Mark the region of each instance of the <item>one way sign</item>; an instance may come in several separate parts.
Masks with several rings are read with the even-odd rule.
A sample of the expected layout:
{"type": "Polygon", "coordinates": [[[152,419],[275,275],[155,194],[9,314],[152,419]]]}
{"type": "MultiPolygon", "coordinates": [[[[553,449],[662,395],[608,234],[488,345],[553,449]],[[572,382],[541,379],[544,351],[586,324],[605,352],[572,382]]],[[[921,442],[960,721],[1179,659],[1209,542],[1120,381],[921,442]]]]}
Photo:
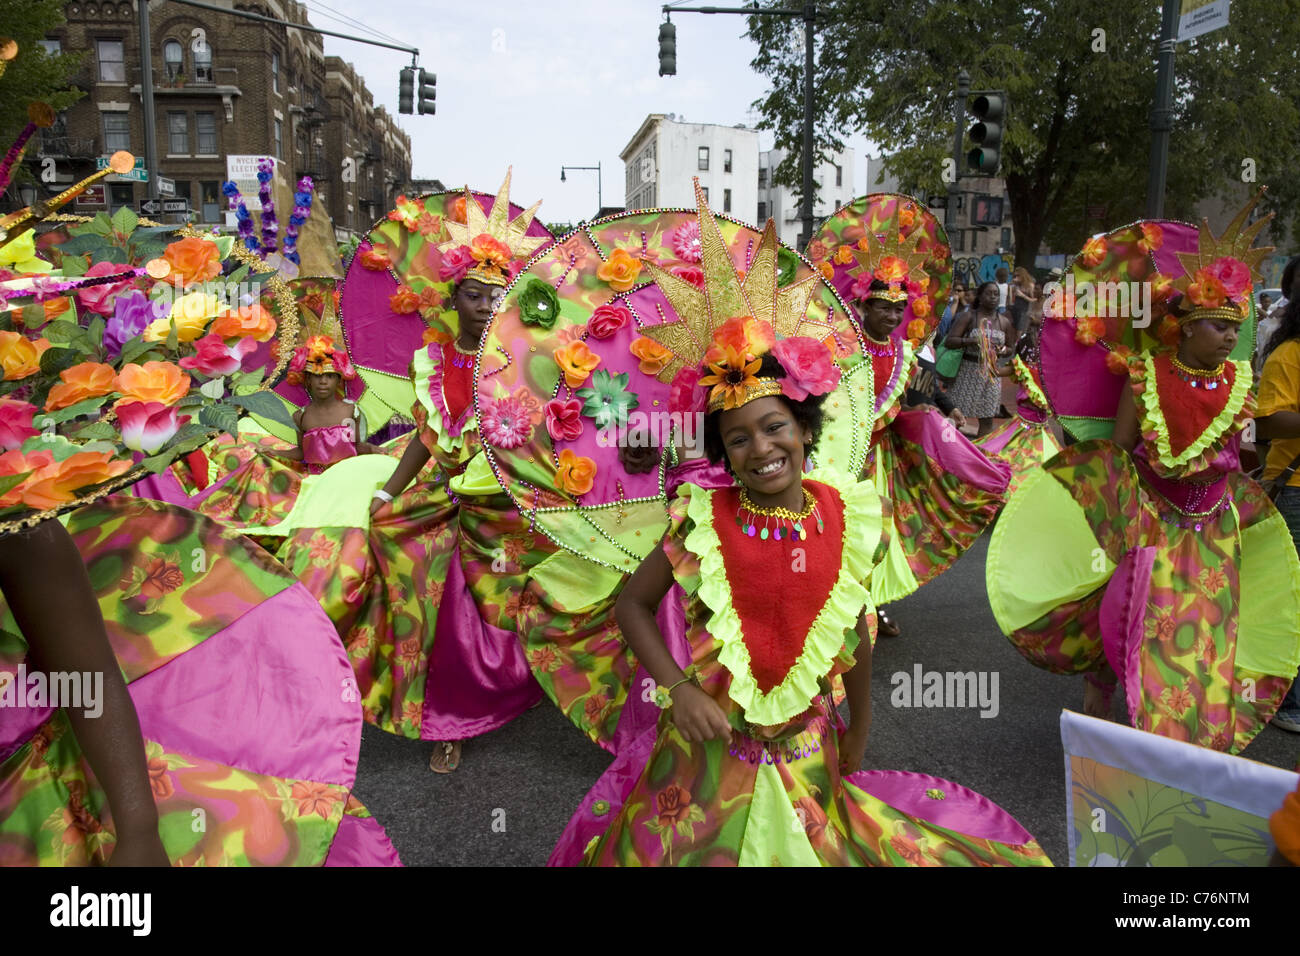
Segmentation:
{"type": "Polygon", "coordinates": [[[156,197],[152,197],[139,201],[139,212],[145,215],[157,215],[161,213],[189,213],[189,199],[170,199],[166,200],[156,197]]]}

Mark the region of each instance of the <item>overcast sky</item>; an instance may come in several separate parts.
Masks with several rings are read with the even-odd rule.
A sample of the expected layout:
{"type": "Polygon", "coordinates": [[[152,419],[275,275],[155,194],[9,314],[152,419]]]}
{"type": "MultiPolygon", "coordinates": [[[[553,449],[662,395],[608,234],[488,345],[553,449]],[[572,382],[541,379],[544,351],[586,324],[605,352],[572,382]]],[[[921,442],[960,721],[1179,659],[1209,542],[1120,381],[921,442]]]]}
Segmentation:
{"type": "MultiPolygon", "coordinates": [[[[744,36],[745,16],[680,13],[672,18],[677,27],[677,76],[658,77],[658,31],[661,3],[650,0],[507,0],[497,3],[433,0],[306,0],[313,26],[361,35],[328,14],[331,9],[420,50],[420,66],[437,74],[437,114],[399,118],[412,139],[413,175],[495,192],[508,164],[515,166],[511,197],[525,205],[543,199],[539,215],[546,221],[575,222],[591,216],[596,208],[596,173],[572,172],[560,183],[561,165],[602,166],[604,205],[624,204],[624,170],[619,154],[649,112],[674,113],[690,122],[756,125],[750,105],[767,91],[766,81],[748,67],[758,48],[744,36]]],[[[325,36],[325,51],[354,63],[378,102],[396,116],[399,70],[410,62],[408,54],[325,36]]],[[[865,138],[855,134],[846,140],[856,150],[855,183],[865,193],[865,138]]],[[[771,133],[762,133],[761,148],[770,147],[771,133]]]]}

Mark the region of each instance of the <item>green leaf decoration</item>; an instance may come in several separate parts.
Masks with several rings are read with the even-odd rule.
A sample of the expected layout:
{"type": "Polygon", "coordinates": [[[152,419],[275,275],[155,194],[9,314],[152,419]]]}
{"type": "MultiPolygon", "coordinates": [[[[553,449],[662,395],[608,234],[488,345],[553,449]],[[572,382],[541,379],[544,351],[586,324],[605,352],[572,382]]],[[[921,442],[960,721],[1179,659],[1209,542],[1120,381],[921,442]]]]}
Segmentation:
{"type": "Polygon", "coordinates": [[[112,217],[111,222],[115,230],[129,236],[135,229],[138,223],[138,215],[128,206],[123,206],[116,211],[112,217]]]}
{"type": "Polygon", "coordinates": [[[225,260],[230,257],[235,241],[235,236],[222,236],[215,239],[218,250],[221,259],[225,260]]]}
{"type": "Polygon", "coordinates": [[[230,377],[230,391],[235,394],[245,394],[255,391],[264,379],[266,369],[259,368],[251,371],[236,373],[230,377]]]}
{"type": "MultiPolygon", "coordinates": [[[[78,324],[64,320],[57,320],[42,328],[42,335],[54,345],[69,343],[81,336],[83,331],[78,324]]],[[[24,315],[24,322],[28,317],[24,315]]]]}
{"type": "Polygon", "coordinates": [[[110,422],[93,422],[80,428],[75,431],[74,437],[80,440],[112,440],[117,438],[117,429],[110,422]]]}
{"type": "Polygon", "coordinates": [[[96,256],[96,261],[100,261],[109,262],[114,264],[125,265],[129,264],[127,252],[125,248],[113,246],[105,249],[102,254],[96,256]]]}
{"type": "Polygon", "coordinates": [[[178,350],[179,340],[178,335],[179,331],[175,319],[169,321],[169,330],[165,345],[166,349],[169,353],[174,353],[178,350]]]}
{"type": "Polygon", "coordinates": [[[18,474],[0,477],[0,495],[3,495],[18,485],[32,473],[29,471],[18,474]]]}
{"type": "Polygon", "coordinates": [[[231,284],[235,284],[244,281],[248,276],[250,267],[246,265],[242,265],[227,277],[226,281],[231,284]]]}
{"type": "Polygon", "coordinates": [[[87,231],[96,235],[106,238],[111,237],[114,231],[114,228],[108,214],[101,212],[96,214],[93,220],[85,226],[87,231]]]}
{"type": "Polygon", "coordinates": [[[230,404],[218,404],[203,407],[199,414],[199,422],[203,425],[224,433],[237,434],[238,430],[238,410],[230,404]]]}
{"type": "MultiPolygon", "coordinates": [[[[30,328],[39,328],[45,320],[44,306],[39,303],[33,303],[22,307],[21,312],[22,320],[25,327],[30,328]]],[[[81,331],[74,323],[74,328],[77,328],[77,332],[81,331]]]]}
{"type": "Polygon", "coordinates": [[[119,361],[119,368],[123,365],[137,361],[137,359],[153,348],[156,343],[147,342],[137,338],[127,343],[121,353],[119,361]]]}
{"type": "Polygon", "coordinates": [[[287,426],[291,428],[295,426],[283,400],[272,392],[265,391],[244,395],[236,395],[226,399],[229,403],[242,407],[251,413],[287,426]]]}
{"type": "Polygon", "coordinates": [[[86,333],[86,338],[89,344],[97,348],[102,342],[106,324],[104,317],[100,315],[96,315],[91,321],[86,333]]]}
{"type": "Polygon", "coordinates": [[[75,349],[65,348],[50,348],[41,355],[40,366],[42,374],[54,377],[60,372],[77,364],[83,360],[83,352],[75,349]]]}
{"type": "Polygon", "coordinates": [[[112,396],[106,395],[84,400],[71,406],[47,413],[39,413],[42,421],[49,420],[60,423],[84,416],[88,416],[96,412],[112,396]]]}

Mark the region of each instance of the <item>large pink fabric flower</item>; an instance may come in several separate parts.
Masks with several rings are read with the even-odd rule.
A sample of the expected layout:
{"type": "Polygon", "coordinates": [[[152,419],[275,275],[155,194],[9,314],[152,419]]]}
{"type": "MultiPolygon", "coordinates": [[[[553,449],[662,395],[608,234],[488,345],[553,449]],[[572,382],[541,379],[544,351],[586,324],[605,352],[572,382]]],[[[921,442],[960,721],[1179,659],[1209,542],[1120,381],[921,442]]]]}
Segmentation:
{"type": "Polygon", "coordinates": [[[786,372],[786,378],[781,380],[782,393],[793,400],[801,401],[811,396],[827,394],[838,385],[841,373],[839,367],[834,363],[830,352],[822,342],[810,337],[800,336],[785,339],[776,343],[772,351],[786,372]]]}
{"type": "Polygon", "coordinates": [[[158,451],[180,428],[180,420],[175,407],[156,402],[131,402],[117,406],[116,411],[124,444],[129,449],[151,455],[158,451]]]}
{"type": "Polygon", "coordinates": [[[227,346],[221,335],[210,334],[196,341],[197,355],[180,359],[178,364],[183,368],[194,370],[210,377],[216,377],[231,374],[240,370],[245,356],[257,350],[257,342],[251,337],[242,337],[232,346],[227,346]]]}
{"type": "Polygon", "coordinates": [[[545,414],[547,430],[554,441],[573,441],[579,438],[584,428],[581,418],[583,403],[576,399],[560,399],[556,398],[545,405],[545,414]]]}
{"type": "Polygon", "coordinates": [[[533,425],[528,408],[514,395],[489,400],[484,403],[479,421],[481,434],[488,443],[498,448],[509,449],[522,445],[532,439],[533,425]]]}
{"type": "Polygon", "coordinates": [[[598,307],[589,320],[587,326],[591,335],[598,339],[608,339],[631,322],[631,313],[625,306],[613,303],[607,303],[598,307]]]}
{"type": "Polygon", "coordinates": [[[118,293],[130,287],[130,276],[132,271],[129,266],[105,261],[94,263],[85,273],[85,277],[96,277],[127,272],[128,276],[127,280],[90,286],[79,289],[76,294],[82,308],[106,317],[114,313],[114,299],[118,293]]]}
{"type": "Polygon", "coordinates": [[[439,268],[439,276],[442,281],[459,282],[476,263],[475,259],[469,246],[461,245],[443,254],[439,268]]]}
{"type": "Polygon", "coordinates": [[[697,220],[691,219],[675,228],[671,237],[671,244],[675,253],[680,260],[690,263],[699,263],[702,259],[702,250],[700,228],[697,220]]]}
{"type": "Polygon", "coordinates": [[[40,433],[32,425],[35,406],[27,402],[5,398],[0,400],[0,450],[9,450],[18,448],[28,439],[40,433]]]}
{"type": "Polygon", "coordinates": [[[675,375],[670,386],[669,407],[671,413],[688,413],[705,411],[707,399],[707,390],[698,385],[702,370],[686,365],[675,375]]]}
{"type": "Polygon", "coordinates": [[[1232,299],[1239,299],[1250,285],[1251,275],[1249,267],[1238,259],[1231,257],[1222,257],[1217,259],[1206,269],[1207,273],[1217,279],[1222,285],[1227,296],[1232,299]]]}

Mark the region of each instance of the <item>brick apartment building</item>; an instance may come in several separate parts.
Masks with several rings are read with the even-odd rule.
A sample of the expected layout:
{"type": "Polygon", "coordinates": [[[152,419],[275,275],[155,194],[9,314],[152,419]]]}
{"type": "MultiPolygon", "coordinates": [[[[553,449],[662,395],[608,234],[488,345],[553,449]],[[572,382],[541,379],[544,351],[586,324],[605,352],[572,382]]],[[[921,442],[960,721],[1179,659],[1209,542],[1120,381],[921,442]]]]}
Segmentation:
{"type": "MultiPolygon", "coordinates": [[[[223,223],[227,204],[219,186],[227,177],[227,155],[273,156],[284,163],[289,182],[310,174],[317,183],[319,206],[331,214],[339,237],[364,228],[390,206],[399,185],[411,178],[410,138],[382,107],[375,107],[363,80],[341,59],[325,56],[320,35],[161,0],[152,0],[150,8],[156,139],[160,175],[176,182],[176,196],[186,198],[202,224],[223,223]]],[[[133,3],[122,0],[74,0],[63,7],[66,23],[43,41],[49,50],[86,51],[85,62],[71,82],[87,93],[29,148],[26,161],[38,175],[47,156],[55,160],[56,182],[41,184],[51,194],[95,170],[97,158],[121,149],[145,156],[138,18],[133,3]]],[[[77,212],[112,211],[158,193],[156,186],[111,176],[103,188],[76,207],[77,212]]],[[[306,7],[291,0],[209,0],[215,4],[309,26],[306,7]]]]}

